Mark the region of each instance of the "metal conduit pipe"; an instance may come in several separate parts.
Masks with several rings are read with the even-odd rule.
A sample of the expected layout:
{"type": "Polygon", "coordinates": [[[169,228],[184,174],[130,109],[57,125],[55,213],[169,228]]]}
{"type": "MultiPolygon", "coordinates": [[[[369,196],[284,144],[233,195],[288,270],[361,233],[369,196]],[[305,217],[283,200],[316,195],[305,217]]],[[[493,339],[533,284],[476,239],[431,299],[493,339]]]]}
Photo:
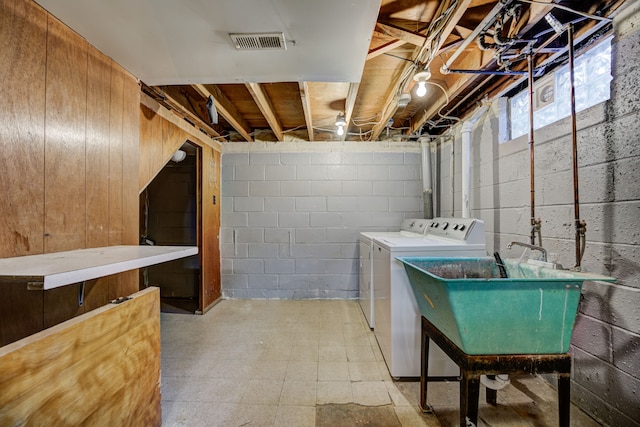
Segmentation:
{"type": "Polygon", "coordinates": [[[493,22],[495,18],[503,8],[510,4],[512,0],[500,0],[487,15],[457,49],[453,53],[452,55],[442,67],[443,71],[450,67],[453,63],[479,34],[487,29],[493,22]]]}
{"type": "Polygon", "coordinates": [[[533,76],[533,53],[531,49],[527,55],[528,69],[528,89],[529,111],[529,143],[530,165],[530,220],[531,226],[530,241],[531,245],[535,245],[536,230],[540,235],[540,221],[536,221],[535,216],[535,184],[534,139],[534,119],[533,76]]]}
{"type": "Polygon", "coordinates": [[[431,153],[431,141],[426,138],[420,138],[422,154],[422,167],[423,189],[424,218],[429,219],[434,217],[433,189],[431,153]]]}
{"type": "Polygon", "coordinates": [[[462,172],[461,170],[462,178],[462,218],[470,218],[470,192],[471,170],[471,132],[476,122],[487,112],[489,107],[487,103],[483,101],[483,105],[475,111],[471,118],[463,122],[461,131],[462,147],[462,172]]]}

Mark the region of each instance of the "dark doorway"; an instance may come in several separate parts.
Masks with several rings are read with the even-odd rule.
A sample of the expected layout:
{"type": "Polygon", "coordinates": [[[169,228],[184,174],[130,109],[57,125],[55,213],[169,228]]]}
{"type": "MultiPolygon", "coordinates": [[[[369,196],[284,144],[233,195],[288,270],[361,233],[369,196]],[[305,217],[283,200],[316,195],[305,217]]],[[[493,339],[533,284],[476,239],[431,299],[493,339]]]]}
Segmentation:
{"type": "MultiPolygon", "coordinates": [[[[140,226],[141,244],[148,244],[168,246],[198,246],[198,239],[198,147],[185,143],[181,149],[183,153],[173,157],[140,195],[140,226]]],[[[156,286],[160,288],[161,300],[161,311],[167,312],[195,313],[199,307],[201,268],[198,255],[141,269],[140,287],[156,286]]]]}

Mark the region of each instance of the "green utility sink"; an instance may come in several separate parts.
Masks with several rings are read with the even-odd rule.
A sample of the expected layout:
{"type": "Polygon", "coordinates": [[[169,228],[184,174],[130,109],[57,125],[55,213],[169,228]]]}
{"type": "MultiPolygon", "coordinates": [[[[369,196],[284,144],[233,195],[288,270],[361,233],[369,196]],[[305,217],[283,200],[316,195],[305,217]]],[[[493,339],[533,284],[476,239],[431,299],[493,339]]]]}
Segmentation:
{"type": "Polygon", "coordinates": [[[397,257],[403,262],[421,313],[427,319],[467,354],[476,355],[517,354],[549,354],[566,353],[569,349],[583,281],[592,280],[613,282],[615,278],[598,275],[551,269],[512,260],[504,261],[508,278],[501,278],[494,258],[447,258],[397,257]]]}

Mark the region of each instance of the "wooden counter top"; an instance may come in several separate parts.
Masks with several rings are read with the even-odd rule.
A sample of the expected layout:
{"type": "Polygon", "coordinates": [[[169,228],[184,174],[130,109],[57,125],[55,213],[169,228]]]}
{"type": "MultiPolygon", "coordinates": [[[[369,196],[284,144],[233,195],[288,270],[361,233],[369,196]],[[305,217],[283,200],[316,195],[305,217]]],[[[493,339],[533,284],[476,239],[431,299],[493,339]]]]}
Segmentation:
{"type": "Polygon", "coordinates": [[[194,255],[198,253],[198,248],[193,246],[111,246],[96,248],[84,249],[62,252],[0,259],[0,280],[23,281],[28,284],[29,289],[46,290],[114,274],[151,265],[161,263],[194,255]]]}

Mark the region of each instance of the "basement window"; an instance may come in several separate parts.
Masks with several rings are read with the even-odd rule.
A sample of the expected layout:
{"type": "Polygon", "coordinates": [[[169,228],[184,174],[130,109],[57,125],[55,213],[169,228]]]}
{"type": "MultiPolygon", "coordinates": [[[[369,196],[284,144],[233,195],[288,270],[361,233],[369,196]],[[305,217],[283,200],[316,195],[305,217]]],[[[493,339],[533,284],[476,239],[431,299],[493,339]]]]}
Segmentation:
{"type": "MultiPolygon", "coordinates": [[[[576,111],[578,112],[610,99],[611,63],[611,36],[596,46],[575,59],[575,85],[576,111]]],[[[534,129],[538,129],[563,118],[570,116],[570,85],[569,66],[565,65],[547,76],[542,77],[534,83],[534,129]]],[[[524,90],[510,99],[509,103],[511,123],[510,130],[512,139],[528,134],[529,128],[529,111],[528,90],[524,90]]]]}

